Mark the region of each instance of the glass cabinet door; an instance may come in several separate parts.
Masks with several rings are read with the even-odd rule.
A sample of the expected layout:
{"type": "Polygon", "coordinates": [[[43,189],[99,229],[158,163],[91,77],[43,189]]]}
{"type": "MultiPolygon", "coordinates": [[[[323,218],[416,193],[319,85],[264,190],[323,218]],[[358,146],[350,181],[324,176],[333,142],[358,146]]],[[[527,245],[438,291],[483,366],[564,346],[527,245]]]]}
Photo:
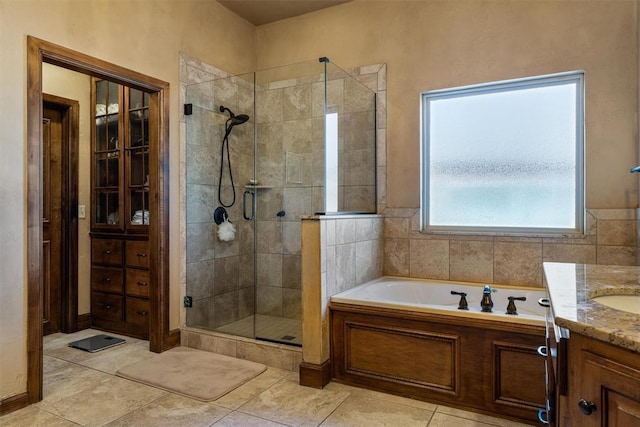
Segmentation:
{"type": "Polygon", "coordinates": [[[120,138],[121,122],[120,111],[121,87],[114,83],[106,81],[96,81],[94,94],[95,118],[93,156],[94,154],[94,174],[93,178],[94,200],[93,220],[95,225],[104,226],[120,226],[122,222],[120,216],[120,183],[121,179],[120,154],[120,138]]]}
{"type": "Polygon", "coordinates": [[[127,190],[129,194],[128,203],[128,225],[149,225],[149,94],[139,90],[131,88],[128,92],[128,127],[127,150],[128,154],[127,175],[127,190]]]}

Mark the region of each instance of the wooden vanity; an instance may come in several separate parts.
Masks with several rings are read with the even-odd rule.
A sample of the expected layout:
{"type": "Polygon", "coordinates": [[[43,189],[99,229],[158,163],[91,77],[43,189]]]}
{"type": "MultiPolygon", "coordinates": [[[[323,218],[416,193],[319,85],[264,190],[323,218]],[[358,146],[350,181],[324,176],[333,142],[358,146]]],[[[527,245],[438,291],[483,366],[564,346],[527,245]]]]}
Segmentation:
{"type": "Polygon", "coordinates": [[[544,268],[550,302],[547,320],[547,345],[540,352],[547,355],[547,414],[541,414],[541,418],[550,424],[563,427],[570,426],[616,426],[623,427],[640,426],[640,316],[605,306],[593,300],[595,296],[620,294],[631,295],[640,294],[640,267],[603,266],[559,263],[545,263],[544,268]]]}

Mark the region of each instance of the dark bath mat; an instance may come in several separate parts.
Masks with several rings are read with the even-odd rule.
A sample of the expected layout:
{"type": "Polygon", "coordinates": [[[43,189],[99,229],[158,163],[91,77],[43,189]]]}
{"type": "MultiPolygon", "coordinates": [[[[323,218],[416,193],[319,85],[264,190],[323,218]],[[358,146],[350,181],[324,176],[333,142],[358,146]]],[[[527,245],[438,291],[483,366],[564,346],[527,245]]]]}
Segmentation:
{"type": "Polygon", "coordinates": [[[115,346],[125,343],[124,339],[114,337],[102,334],[98,335],[76,341],[69,343],[68,346],[86,351],[93,353],[99,351],[115,346]]]}

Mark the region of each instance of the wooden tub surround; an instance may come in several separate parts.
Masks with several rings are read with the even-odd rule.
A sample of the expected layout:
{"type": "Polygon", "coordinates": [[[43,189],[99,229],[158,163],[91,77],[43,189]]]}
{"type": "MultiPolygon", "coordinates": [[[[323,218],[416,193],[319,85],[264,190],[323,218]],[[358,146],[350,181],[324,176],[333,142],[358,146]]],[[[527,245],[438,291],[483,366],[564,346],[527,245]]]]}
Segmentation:
{"type": "Polygon", "coordinates": [[[512,323],[507,321],[479,319],[370,306],[330,302],[331,328],[331,364],[333,381],[437,403],[454,406],[537,425],[537,413],[545,404],[544,358],[537,354],[537,348],[545,343],[545,327],[538,324],[512,323]]]}

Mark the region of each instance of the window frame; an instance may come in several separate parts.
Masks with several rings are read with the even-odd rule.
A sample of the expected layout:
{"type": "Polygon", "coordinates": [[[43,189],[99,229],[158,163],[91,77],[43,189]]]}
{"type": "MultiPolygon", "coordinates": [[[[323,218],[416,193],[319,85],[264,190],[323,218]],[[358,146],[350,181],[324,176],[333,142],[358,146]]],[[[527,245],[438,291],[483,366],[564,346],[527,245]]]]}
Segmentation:
{"type": "Polygon", "coordinates": [[[442,234],[503,235],[537,237],[584,236],[586,208],[585,203],[585,88],[584,80],[585,74],[583,70],[573,71],[465,86],[443,89],[424,91],[420,93],[420,208],[420,231],[424,233],[442,234]],[[575,149],[575,190],[576,194],[574,210],[575,220],[575,227],[571,228],[488,226],[446,226],[429,224],[429,197],[430,161],[429,156],[430,142],[430,115],[429,102],[433,100],[457,97],[461,95],[494,93],[527,88],[546,87],[568,83],[572,82],[576,84],[576,95],[575,106],[576,110],[575,149]]]}

